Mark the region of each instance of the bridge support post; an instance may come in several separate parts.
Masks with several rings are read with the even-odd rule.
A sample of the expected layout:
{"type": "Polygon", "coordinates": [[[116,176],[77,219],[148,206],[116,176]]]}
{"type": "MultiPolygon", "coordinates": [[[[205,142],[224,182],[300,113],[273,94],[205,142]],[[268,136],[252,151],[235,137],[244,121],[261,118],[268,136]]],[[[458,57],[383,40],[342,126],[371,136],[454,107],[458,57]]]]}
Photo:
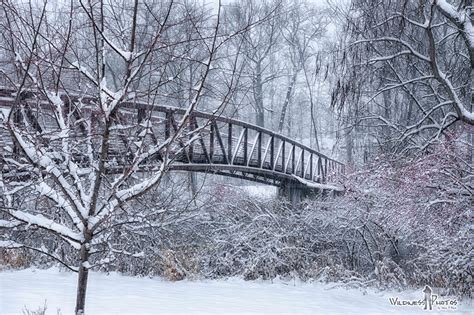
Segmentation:
{"type": "Polygon", "coordinates": [[[304,199],[310,197],[315,196],[320,192],[314,189],[310,189],[307,187],[294,181],[289,181],[285,180],[287,181],[282,181],[278,189],[278,195],[281,197],[286,198],[294,205],[301,203],[304,199]]]}

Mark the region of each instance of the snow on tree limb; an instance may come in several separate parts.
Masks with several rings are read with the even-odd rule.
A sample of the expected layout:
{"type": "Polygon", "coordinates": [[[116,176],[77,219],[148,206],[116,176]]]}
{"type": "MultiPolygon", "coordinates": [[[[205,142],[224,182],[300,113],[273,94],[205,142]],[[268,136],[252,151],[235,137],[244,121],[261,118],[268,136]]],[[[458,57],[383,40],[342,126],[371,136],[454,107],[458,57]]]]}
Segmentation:
{"type": "Polygon", "coordinates": [[[42,153],[39,148],[36,148],[31,140],[31,139],[26,140],[16,128],[10,125],[10,129],[16,140],[30,160],[50,174],[57,182],[60,186],[62,191],[70,201],[72,206],[74,207],[78,217],[86,218],[87,214],[86,210],[80,200],[73,194],[74,190],[67,180],[64,176],[60,169],[56,166],[55,162],[45,154],[42,153]]]}
{"type": "Polygon", "coordinates": [[[13,241],[7,240],[9,241],[0,241],[0,247],[3,248],[7,248],[11,249],[15,248],[19,248],[23,247],[23,245],[19,243],[13,241]]]}
{"type": "Polygon", "coordinates": [[[52,220],[47,218],[41,214],[34,215],[24,211],[16,210],[9,210],[6,212],[17,220],[21,221],[29,225],[35,225],[39,227],[52,232],[70,241],[70,244],[78,248],[79,244],[83,239],[83,235],[81,233],[75,232],[69,228],[52,220]]]}
{"type": "Polygon", "coordinates": [[[36,191],[42,195],[47,197],[54,201],[58,207],[65,209],[74,224],[79,230],[79,232],[83,232],[84,226],[82,220],[77,216],[72,206],[56,191],[52,187],[43,182],[39,184],[34,186],[36,191]]]}
{"type": "Polygon", "coordinates": [[[448,19],[454,23],[462,30],[465,35],[466,41],[470,51],[474,50],[474,27],[469,15],[470,14],[469,10],[473,10],[472,3],[470,9],[467,5],[459,11],[456,10],[453,5],[449,3],[445,0],[435,0],[434,2],[443,15],[445,15],[448,19]]]}

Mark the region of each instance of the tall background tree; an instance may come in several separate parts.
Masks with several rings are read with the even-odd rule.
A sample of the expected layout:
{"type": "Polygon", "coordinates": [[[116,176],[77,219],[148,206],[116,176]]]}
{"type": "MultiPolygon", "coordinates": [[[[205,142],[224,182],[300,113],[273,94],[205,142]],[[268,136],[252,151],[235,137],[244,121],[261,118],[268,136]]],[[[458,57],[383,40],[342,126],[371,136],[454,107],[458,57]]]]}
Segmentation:
{"type": "Polygon", "coordinates": [[[376,3],[356,0],[351,2],[349,9],[339,11],[345,22],[344,37],[341,42],[343,48],[340,52],[339,67],[341,76],[334,86],[333,101],[346,115],[350,122],[349,128],[360,131],[364,129],[365,144],[381,152],[406,153],[421,151],[449,135],[449,131],[456,130],[464,133],[472,146],[473,115],[473,88],[474,48],[472,3],[468,1],[455,1],[449,2],[444,0],[422,1],[381,1],[376,3]],[[361,126],[370,126],[370,130],[361,126]]]}

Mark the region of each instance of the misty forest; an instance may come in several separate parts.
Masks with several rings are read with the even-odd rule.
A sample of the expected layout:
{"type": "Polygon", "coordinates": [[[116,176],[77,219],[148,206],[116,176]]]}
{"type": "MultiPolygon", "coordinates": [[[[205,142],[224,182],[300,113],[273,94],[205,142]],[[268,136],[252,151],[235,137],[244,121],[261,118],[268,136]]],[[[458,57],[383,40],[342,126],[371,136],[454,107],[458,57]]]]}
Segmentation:
{"type": "Polygon", "coordinates": [[[117,0],[1,0],[0,13],[0,314],[94,314],[219,313],[223,312],[341,314],[374,314],[429,310],[466,312],[473,295],[474,117],[474,0],[117,0]],[[400,300],[420,300],[419,305],[400,305],[400,300]]]}

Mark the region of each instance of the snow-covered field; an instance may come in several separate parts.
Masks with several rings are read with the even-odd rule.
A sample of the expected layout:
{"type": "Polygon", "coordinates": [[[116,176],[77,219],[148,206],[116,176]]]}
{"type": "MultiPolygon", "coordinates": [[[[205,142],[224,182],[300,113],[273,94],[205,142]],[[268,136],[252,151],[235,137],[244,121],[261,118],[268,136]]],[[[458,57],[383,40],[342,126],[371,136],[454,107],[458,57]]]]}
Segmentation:
{"type": "MultiPolygon", "coordinates": [[[[86,311],[87,314],[162,314],[166,313],[181,314],[223,314],[227,313],[242,314],[273,314],[277,313],[298,314],[469,314],[471,303],[461,302],[456,311],[423,311],[420,306],[392,306],[388,298],[397,297],[401,300],[422,299],[422,290],[399,292],[378,292],[370,290],[366,292],[353,289],[349,290],[330,285],[315,283],[284,283],[280,281],[275,283],[259,281],[248,282],[236,279],[213,281],[191,281],[169,282],[159,279],[139,278],[91,272],[86,311]]],[[[61,314],[73,314],[76,279],[75,275],[69,272],[61,272],[56,269],[42,270],[27,269],[20,271],[0,271],[0,314],[21,314],[24,309],[36,310],[46,302],[47,306],[47,314],[57,314],[57,310],[61,309],[61,314]]]]}

